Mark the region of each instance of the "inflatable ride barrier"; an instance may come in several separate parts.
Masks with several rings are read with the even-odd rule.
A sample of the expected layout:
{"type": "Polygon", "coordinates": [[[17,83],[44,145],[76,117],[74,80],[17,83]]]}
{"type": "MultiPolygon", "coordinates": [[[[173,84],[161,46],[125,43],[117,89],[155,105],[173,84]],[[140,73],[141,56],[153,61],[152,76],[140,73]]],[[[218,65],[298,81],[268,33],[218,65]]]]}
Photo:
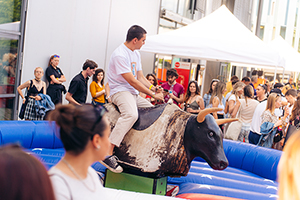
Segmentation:
{"type": "Polygon", "coordinates": [[[218,171],[219,170],[213,170],[206,162],[192,161],[190,171],[193,169],[194,170],[202,169],[203,170],[219,172],[226,173],[232,173],[244,175],[253,177],[262,178],[261,176],[255,174],[244,170],[231,167],[227,167],[226,169],[218,171]]]}
{"type": "MultiPolygon", "coordinates": [[[[256,175],[255,174],[251,175],[252,173],[248,172],[247,174],[239,173],[227,172],[226,169],[222,171],[214,170],[207,166],[207,168],[197,167],[191,167],[189,174],[185,177],[178,177],[174,178],[170,177],[169,178],[168,180],[170,184],[179,184],[189,182],[193,182],[197,183],[197,179],[199,178],[197,174],[199,174],[202,176],[214,176],[220,178],[225,178],[234,180],[239,181],[248,182],[263,185],[278,187],[278,183],[272,180],[263,178],[256,175]]],[[[192,164],[194,166],[198,164],[197,161],[193,161],[192,164]]],[[[204,163],[199,163],[199,165],[205,166],[204,163]]],[[[234,172],[234,168],[232,168],[233,170],[234,172]]],[[[227,167],[230,168],[232,167],[227,167]]]]}
{"type": "MultiPolygon", "coordinates": [[[[263,178],[249,172],[247,174],[232,172],[224,171],[226,170],[220,171],[214,170],[209,167],[208,168],[196,167],[192,167],[189,172],[199,173],[209,175],[213,175],[219,177],[232,179],[236,180],[243,181],[260,184],[264,184],[278,187],[278,183],[272,180],[263,178]]],[[[230,168],[232,167],[227,167],[230,168]]]]}
{"type": "Polygon", "coordinates": [[[247,143],[229,140],[224,139],[223,145],[226,156],[229,162],[229,166],[232,167],[245,170],[253,173],[265,178],[270,179],[276,181],[277,175],[277,168],[282,152],[278,150],[271,149],[258,146],[247,143]]]}
{"type": "Polygon", "coordinates": [[[60,139],[56,136],[59,132],[54,122],[44,121],[0,121],[0,145],[15,143],[19,144],[23,147],[27,149],[38,148],[48,148],[52,149],[59,148],[63,148],[63,145],[60,139]]]}
{"type": "Polygon", "coordinates": [[[244,199],[251,200],[275,200],[279,197],[278,196],[274,194],[260,193],[251,191],[235,189],[224,187],[208,185],[192,183],[184,183],[179,186],[180,187],[179,192],[178,194],[193,193],[198,193],[216,195],[224,196],[228,197],[244,199]]]}
{"type": "Polygon", "coordinates": [[[60,156],[60,157],[64,156],[65,152],[65,150],[60,148],[61,149],[51,149],[39,148],[35,148],[30,150],[32,153],[39,154],[47,155],[60,156]]]}
{"type": "MultiPolygon", "coordinates": [[[[63,149],[48,149],[34,148],[36,149],[28,150],[24,150],[28,153],[34,156],[43,163],[47,170],[51,169],[50,168],[58,163],[65,153],[65,150],[63,149]]],[[[92,169],[93,167],[96,171],[100,172],[105,173],[106,167],[104,166],[99,162],[96,162],[91,165],[92,169]]]]}
{"type": "MultiPolygon", "coordinates": [[[[189,172],[189,173],[186,177],[182,177],[180,178],[183,182],[181,183],[194,183],[204,185],[218,186],[226,188],[238,189],[240,190],[251,191],[259,193],[265,193],[276,194],[277,192],[277,186],[254,183],[250,179],[249,181],[246,179],[242,181],[234,179],[234,177],[230,178],[226,178],[218,177],[217,176],[204,174],[189,172]]],[[[171,178],[169,178],[168,181],[169,184],[176,184],[182,185],[171,178]]]]}
{"type": "MultiPolygon", "coordinates": [[[[254,145],[247,143],[235,141],[224,139],[223,142],[224,151],[229,163],[229,166],[235,168],[244,170],[252,173],[264,178],[269,179],[276,181],[277,175],[277,168],[282,152],[277,150],[262,147],[254,145]]],[[[201,158],[197,157],[193,160],[195,161],[206,162],[201,158]]]]}
{"type": "Polygon", "coordinates": [[[60,161],[62,157],[60,156],[46,155],[40,154],[36,154],[32,153],[34,154],[30,154],[34,156],[43,163],[51,163],[55,165],[56,164],[60,161]]]}
{"type": "Polygon", "coordinates": [[[192,200],[243,200],[241,199],[234,198],[228,197],[226,197],[214,195],[201,194],[193,193],[186,193],[184,194],[178,195],[175,197],[180,198],[192,200]]]}

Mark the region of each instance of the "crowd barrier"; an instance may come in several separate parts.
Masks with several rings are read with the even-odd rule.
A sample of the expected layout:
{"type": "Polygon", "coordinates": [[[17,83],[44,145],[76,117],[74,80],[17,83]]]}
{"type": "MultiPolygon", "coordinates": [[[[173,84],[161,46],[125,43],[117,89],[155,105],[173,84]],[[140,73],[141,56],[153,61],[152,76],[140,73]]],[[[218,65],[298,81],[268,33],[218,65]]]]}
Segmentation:
{"type": "MultiPolygon", "coordinates": [[[[277,174],[277,168],[281,153],[280,151],[264,148],[249,144],[228,140],[224,140],[223,144],[225,153],[229,162],[229,167],[222,171],[213,170],[209,166],[203,159],[197,157],[191,164],[190,173],[185,177],[174,178],[168,177],[168,184],[178,185],[180,187],[179,194],[198,193],[226,196],[231,198],[252,199],[276,199],[278,183],[276,182],[277,174]]],[[[63,146],[59,138],[57,137],[59,130],[53,122],[43,121],[0,121],[0,145],[15,143],[19,144],[29,153],[37,157],[45,166],[48,169],[56,164],[65,153],[63,146]]],[[[97,171],[103,173],[106,169],[98,161],[91,166],[97,171]]]]}

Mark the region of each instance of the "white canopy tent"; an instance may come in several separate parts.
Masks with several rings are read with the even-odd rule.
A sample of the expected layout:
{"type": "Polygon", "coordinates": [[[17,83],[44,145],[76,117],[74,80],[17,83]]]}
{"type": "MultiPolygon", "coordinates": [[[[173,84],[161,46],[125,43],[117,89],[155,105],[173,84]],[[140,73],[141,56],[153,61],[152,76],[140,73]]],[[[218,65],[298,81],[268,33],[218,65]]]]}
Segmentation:
{"type": "Polygon", "coordinates": [[[241,23],[224,5],[211,14],[189,25],[170,32],[149,36],[146,39],[146,43],[141,50],[142,51],[168,55],[172,55],[181,57],[194,58],[211,61],[247,63],[262,66],[284,67],[284,61],[278,53],[270,48],[241,23]]]}
{"type": "Polygon", "coordinates": [[[290,45],[280,36],[277,37],[269,43],[269,47],[279,52],[279,53],[285,60],[285,70],[287,71],[296,72],[300,72],[300,55],[297,50],[296,50],[290,45]]]}

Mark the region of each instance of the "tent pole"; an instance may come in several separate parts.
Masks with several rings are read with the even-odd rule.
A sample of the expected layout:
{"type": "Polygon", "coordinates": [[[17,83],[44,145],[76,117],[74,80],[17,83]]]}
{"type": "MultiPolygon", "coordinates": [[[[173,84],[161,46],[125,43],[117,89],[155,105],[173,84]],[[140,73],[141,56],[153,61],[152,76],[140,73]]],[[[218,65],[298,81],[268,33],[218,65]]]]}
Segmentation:
{"type": "MultiPolygon", "coordinates": [[[[204,95],[204,86],[206,74],[207,61],[205,59],[204,63],[205,61],[205,67],[204,67],[202,79],[201,92],[200,91],[202,98],[204,95]]],[[[200,64],[200,68],[201,70],[201,66],[200,64]]]]}
{"type": "Polygon", "coordinates": [[[274,75],[273,86],[275,85],[276,76],[277,74],[276,75],[277,71],[277,66],[276,66],[274,75]]]}
{"type": "Polygon", "coordinates": [[[283,70],[282,79],[281,83],[284,84],[284,79],[285,71],[285,67],[283,70]]]}

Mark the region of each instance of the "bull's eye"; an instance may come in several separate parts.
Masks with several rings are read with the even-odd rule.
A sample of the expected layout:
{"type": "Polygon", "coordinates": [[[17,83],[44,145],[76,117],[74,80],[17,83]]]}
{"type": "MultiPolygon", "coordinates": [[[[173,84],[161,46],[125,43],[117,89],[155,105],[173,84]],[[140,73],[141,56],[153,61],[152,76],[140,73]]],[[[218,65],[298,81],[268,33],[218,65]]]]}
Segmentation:
{"type": "Polygon", "coordinates": [[[214,132],[210,132],[209,135],[211,137],[213,137],[214,134],[212,133],[214,132]]]}

